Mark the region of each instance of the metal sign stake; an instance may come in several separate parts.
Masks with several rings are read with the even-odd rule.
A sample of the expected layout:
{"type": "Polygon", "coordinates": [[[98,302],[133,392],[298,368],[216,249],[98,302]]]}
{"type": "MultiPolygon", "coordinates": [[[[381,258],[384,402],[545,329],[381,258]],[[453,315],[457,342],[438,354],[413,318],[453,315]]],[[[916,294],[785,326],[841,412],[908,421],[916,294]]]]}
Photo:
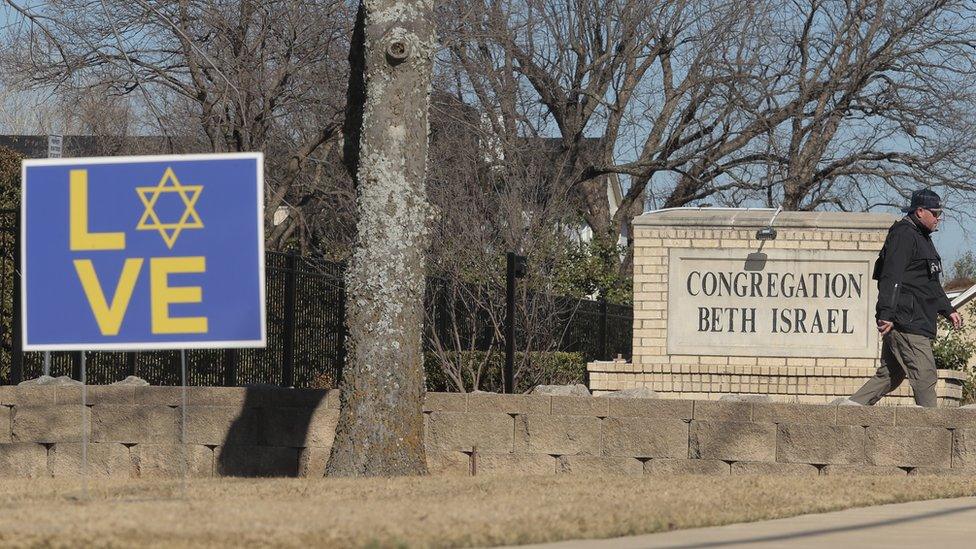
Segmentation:
{"type": "Polygon", "coordinates": [[[81,398],[82,408],[81,412],[82,422],[82,445],[81,449],[82,459],[82,476],[83,480],[82,497],[84,500],[88,500],[88,445],[89,441],[88,430],[87,405],[86,355],[84,351],[81,352],[81,398]]]}
{"type": "Polygon", "coordinates": [[[182,387],[181,396],[181,418],[180,429],[181,451],[181,492],[184,500],[187,496],[186,491],[188,468],[186,445],[187,401],[187,379],[186,356],[185,349],[181,349],[181,383],[182,387]]]}

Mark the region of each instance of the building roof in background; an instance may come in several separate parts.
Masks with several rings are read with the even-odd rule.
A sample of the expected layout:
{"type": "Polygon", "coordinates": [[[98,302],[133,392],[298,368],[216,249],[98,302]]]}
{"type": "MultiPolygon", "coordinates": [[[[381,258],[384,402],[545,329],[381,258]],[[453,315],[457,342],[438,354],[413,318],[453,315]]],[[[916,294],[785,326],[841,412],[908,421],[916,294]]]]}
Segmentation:
{"type": "Polygon", "coordinates": [[[958,278],[955,278],[949,281],[944,285],[944,290],[949,294],[954,293],[960,293],[966,290],[976,284],[976,280],[966,277],[962,277],[958,278]]]}
{"type": "MultiPolygon", "coordinates": [[[[169,154],[168,146],[165,138],[156,136],[101,136],[67,135],[63,137],[62,157],[109,156],[123,154],[169,154]]],[[[22,155],[26,158],[46,158],[48,154],[48,135],[0,135],[0,146],[14,151],[22,155]]]]}

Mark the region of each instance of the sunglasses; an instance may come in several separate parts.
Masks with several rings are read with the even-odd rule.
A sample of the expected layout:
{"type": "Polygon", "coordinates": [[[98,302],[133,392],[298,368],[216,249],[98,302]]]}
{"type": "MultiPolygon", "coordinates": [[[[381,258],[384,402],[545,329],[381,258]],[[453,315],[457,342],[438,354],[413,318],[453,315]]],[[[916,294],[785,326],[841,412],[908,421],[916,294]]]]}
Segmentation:
{"type": "Polygon", "coordinates": [[[936,218],[940,218],[942,214],[942,209],[935,209],[923,208],[925,209],[932,215],[936,218]]]}

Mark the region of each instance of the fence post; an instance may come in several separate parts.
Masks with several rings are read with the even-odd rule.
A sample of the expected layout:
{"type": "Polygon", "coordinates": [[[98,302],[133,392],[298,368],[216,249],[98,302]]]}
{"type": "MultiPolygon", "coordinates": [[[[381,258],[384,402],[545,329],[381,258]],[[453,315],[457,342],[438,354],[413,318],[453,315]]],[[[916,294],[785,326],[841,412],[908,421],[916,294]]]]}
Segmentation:
{"type": "Polygon", "coordinates": [[[15,385],[23,381],[23,352],[21,306],[22,297],[21,291],[21,218],[18,210],[16,217],[14,240],[14,254],[13,263],[14,267],[13,278],[13,313],[11,351],[10,384],[15,385]]]}
{"type": "Polygon", "coordinates": [[[601,297],[599,301],[599,312],[600,316],[599,320],[598,341],[599,360],[608,360],[608,307],[605,298],[601,297]]]}
{"type": "Polygon", "coordinates": [[[222,358],[224,375],[224,385],[230,387],[234,387],[238,385],[237,378],[237,350],[229,348],[224,350],[222,358]]]}
{"type": "Polygon", "coordinates": [[[503,392],[514,393],[514,366],[515,344],[515,293],[516,279],[525,276],[526,270],[526,257],[517,255],[513,252],[507,252],[506,257],[506,324],[505,328],[506,334],[506,354],[505,358],[503,392]]]}
{"type": "Polygon", "coordinates": [[[347,354],[347,346],[348,328],[346,318],[346,302],[345,279],[345,266],[340,270],[339,285],[339,311],[338,315],[339,323],[339,333],[338,366],[335,377],[335,383],[338,388],[341,381],[347,354]]]}
{"type": "Polygon", "coordinates": [[[283,352],[282,377],[281,386],[286,387],[294,387],[294,344],[295,322],[295,300],[296,284],[297,254],[291,250],[286,257],[285,280],[284,326],[283,335],[284,345],[283,352]]]}
{"type": "Polygon", "coordinates": [[[71,373],[71,378],[77,380],[81,381],[81,377],[82,369],[81,364],[83,359],[82,352],[70,352],[72,366],[71,373]]]}
{"type": "Polygon", "coordinates": [[[506,313],[505,336],[505,360],[503,376],[503,393],[514,393],[514,355],[515,343],[514,339],[515,311],[515,254],[512,252],[508,252],[506,258],[506,313]]]}
{"type": "Polygon", "coordinates": [[[126,353],[125,352],[126,370],[128,376],[137,376],[137,358],[138,352],[130,352],[126,353]]]}

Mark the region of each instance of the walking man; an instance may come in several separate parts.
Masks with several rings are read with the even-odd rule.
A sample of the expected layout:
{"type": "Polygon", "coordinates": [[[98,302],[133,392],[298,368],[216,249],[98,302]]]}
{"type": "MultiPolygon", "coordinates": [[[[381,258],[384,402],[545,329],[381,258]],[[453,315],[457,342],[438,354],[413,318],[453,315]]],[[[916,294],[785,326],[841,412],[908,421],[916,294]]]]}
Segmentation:
{"type": "Polygon", "coordinates": [[[937,193],[927,189],[921,189],[912,193],[910,206],[902,210],[908,214],[890,228],[874,269],[874,277],[878,282],[879,293],[876,309],[877,328],[883,339],[880,366],[874,376],[850,398],[861,405],[873,405],[885,395],[897,388],[905,378],[909,379],[916,403],[924,407],[937,407],[935,388],[937,377],[932,345],[937,329],[937,314],[950,320],[954,328],[962,327],[962,317],[952,306],[940,283],[941,259],[931,239],[931,233],[937,230],[942,212],[942,202],[937,193]]]}

